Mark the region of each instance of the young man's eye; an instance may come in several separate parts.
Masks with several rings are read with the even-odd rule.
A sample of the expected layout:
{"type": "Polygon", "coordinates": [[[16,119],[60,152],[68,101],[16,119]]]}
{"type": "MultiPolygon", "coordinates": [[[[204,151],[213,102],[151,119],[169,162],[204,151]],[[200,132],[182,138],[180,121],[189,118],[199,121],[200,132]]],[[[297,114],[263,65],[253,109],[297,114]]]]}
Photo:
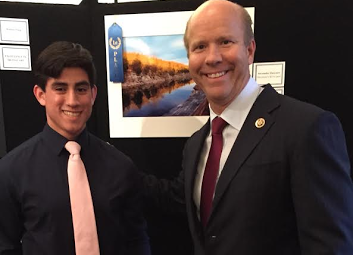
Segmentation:
{"type": "Polygon", "coordinates": [[[85,93],[89,90],[88,89],[87,87],[81,87],[77,88],[77,91],[80,93],[85,93]]]}
{"type": "Polygon", "coordinates": [[[65,91],[65,88],[63,87],[55,87],[55,91],[61,92],[65,91]]]}

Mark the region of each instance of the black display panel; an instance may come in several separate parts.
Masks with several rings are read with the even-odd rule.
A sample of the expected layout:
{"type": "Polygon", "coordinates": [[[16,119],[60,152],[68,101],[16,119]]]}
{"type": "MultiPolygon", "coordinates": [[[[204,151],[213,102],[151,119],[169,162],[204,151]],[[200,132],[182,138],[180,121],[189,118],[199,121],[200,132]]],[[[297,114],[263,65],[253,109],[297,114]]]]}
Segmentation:
{"type": "Polygon", "coordinates": [[[3,111],[2,99],[1,86],[1,82],[0,84],[0,158],[3,157],[6,153],[6,141],[4,124],[3,111]]]}

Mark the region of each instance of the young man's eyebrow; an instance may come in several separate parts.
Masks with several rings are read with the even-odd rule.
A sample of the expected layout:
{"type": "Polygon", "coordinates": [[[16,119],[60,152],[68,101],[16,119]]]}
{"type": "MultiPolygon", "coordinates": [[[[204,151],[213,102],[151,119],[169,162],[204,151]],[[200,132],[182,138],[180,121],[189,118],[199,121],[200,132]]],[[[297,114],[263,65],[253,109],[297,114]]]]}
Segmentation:
{"type": "Polygon", "coordinates": [[[77,82],[76,81],[75,86],[87,85],[89,85],[91,84],[87,81],[79,81],[81,82],[77,82]]]}
{"type": "Polygon", "coordinates": [[[65,82],[56,81],[52,83],[52,86],[65,86],[69,85],[65,82]]]}
{"type": "MultiPolygon", "coordinates": [[[[68,83],[59,81],[56,81],[52,83],[52,86],[68,86],[68,83]]],[[[77,82],[76,81],[75,86],[77,86],[89,85],[91,84],[87,81],[83,81],[85,80],[77,82]]]]}

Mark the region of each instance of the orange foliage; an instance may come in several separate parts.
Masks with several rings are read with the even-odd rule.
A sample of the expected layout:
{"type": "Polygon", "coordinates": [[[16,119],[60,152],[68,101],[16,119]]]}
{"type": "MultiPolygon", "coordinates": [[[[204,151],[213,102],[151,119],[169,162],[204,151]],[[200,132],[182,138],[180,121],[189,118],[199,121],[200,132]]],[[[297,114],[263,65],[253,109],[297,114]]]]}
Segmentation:
{"type": "Polygon", "coordinates": [[[184,64],[172,61],[168,61],[164,60],[158,58],[145,55],[139,53],[131,52],[124,52],[123,57],[127,60],[129,67],[131,66],[132,62],[136,59],[140,60],[142,65],[142,67],[148,65],[155,66],[159,69],[167,72],[171,70],[173,70],[176,72],[183,70],[188,69],[188,66],[184,64]]]}

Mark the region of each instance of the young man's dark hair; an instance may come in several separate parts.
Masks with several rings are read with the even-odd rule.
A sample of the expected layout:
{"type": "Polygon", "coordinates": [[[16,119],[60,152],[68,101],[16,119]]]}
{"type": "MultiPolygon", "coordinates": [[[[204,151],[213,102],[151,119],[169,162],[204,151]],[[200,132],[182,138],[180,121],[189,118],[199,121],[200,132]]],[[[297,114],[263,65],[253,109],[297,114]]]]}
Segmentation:
{"type": "Polygon", "coordinates": [[[62,72],[64,68],[71,67],[78,67],[83,69],[88,75],[91,87],[95,85],[96,79],[96,70],[94,65],[92,56],[88,50],[83,47],[79,44],[65,41],[59,41],[53,43],[40,53],[34,67],[35,76],[38,87],[39,85],[45,92],[45,86],[47,82],[48,78],[58,78],[62,72]]]}

